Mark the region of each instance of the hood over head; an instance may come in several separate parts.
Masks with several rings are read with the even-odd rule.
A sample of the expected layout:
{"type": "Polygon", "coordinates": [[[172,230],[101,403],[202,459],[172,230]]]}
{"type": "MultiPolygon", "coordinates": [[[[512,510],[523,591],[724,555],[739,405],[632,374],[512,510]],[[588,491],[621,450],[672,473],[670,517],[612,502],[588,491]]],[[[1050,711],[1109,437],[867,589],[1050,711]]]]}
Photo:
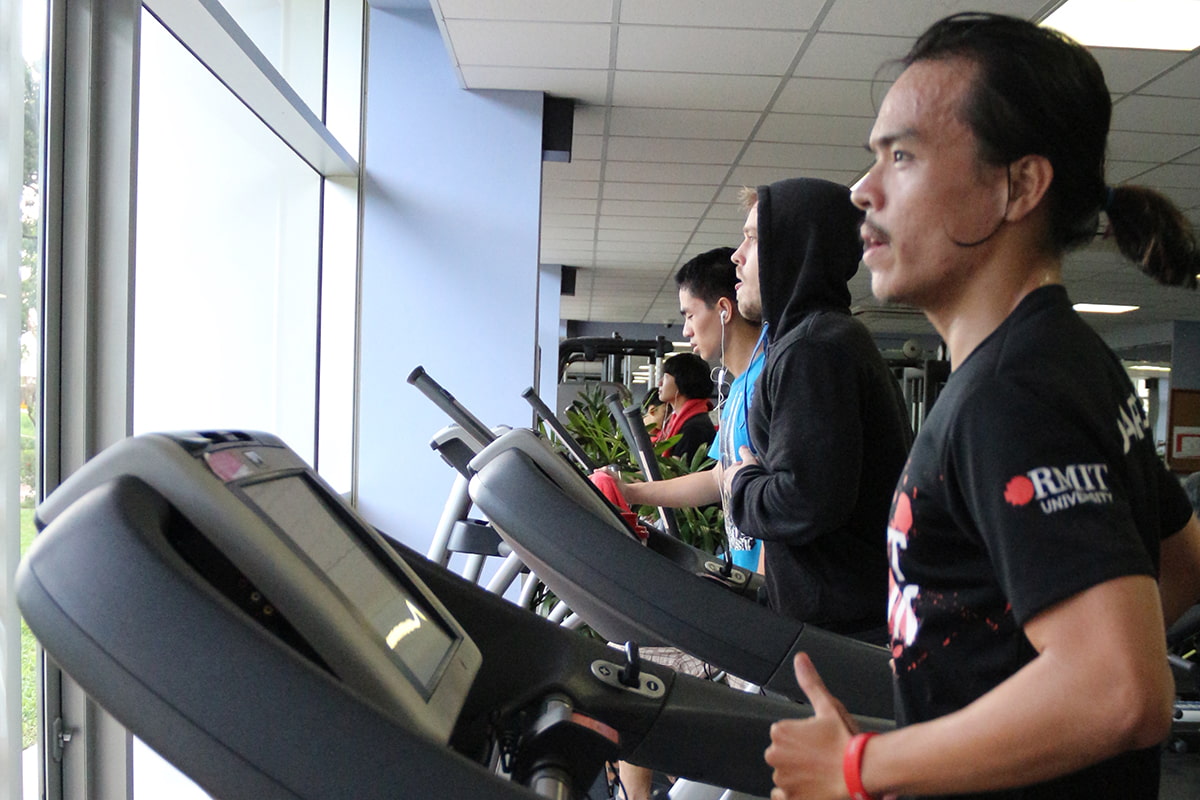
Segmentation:
{"type": "Polygon", "coordinates": [[[819,179],[794,178],[758,187],[758,263],[763,319],[768,325],[768,338],[775,340],[797,325],[803,317],[816,310],[839,310],[848,313],[851,297],[847,283],[857,272],[862,254],[860,231],[862,212],[850,201],[850,191],[846,186],[819,179]]]}

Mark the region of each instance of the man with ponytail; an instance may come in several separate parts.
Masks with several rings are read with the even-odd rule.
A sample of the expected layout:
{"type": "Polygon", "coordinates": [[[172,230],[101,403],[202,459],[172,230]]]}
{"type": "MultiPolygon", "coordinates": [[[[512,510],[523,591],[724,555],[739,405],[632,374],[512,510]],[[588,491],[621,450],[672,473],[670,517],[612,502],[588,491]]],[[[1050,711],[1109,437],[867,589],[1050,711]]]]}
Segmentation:
{"type": "Polygon", "coordinates": [[[776,772],[772,800],[912,796],[1015,798],[1157,798],[1160,744],[1169,731],[1174,686],[1166,658],[1164,627],[1200,599],[1200,526],[1181,488],[1157,456],[1142,407],[1116,356],[1073,310],[1061,277],[1063,254],[1092,240],[1102,213],[1122,253],[1159,282],[1194,287],[1199,266],[1195,238],[1170,202],[1146,188],[1106,186],[1103,164],[1112,103],[1101,70],[1086,48],[1058,33],[1012,17],[969,12],[937,22],[914,43],[880,109],[868,143],[876,161],[852,196],[865,213],[862,234],[875,295],[921,308],[950,348],[952,375],[918,436],[894,496],[887,534],[890,578],[889,613],[899,729],[876,737],[856,732],[805,656],[797,657],[796,676],[815,709],[813,718],[777,722],[765,757],[776,772]]]}

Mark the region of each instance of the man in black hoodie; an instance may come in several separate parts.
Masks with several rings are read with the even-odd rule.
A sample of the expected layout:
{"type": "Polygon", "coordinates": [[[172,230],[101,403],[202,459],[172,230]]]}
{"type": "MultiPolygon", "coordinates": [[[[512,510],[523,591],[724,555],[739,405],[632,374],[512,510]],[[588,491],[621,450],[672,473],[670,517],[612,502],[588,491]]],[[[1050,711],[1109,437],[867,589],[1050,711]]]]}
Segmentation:
{"type": "Polygon", "coordinates": [[[887,594],[886,525],[893,492],[912,438],[900,390],[867,329],[850,314],[848,282],[857,271],[862,251],[859,229],[862,217],[845,186],[817,179],[789,179],[746,192],[747,219],[743,242],[733,256],[739,275],[738,306],[744,317],[760,316],[766,328],[767,358],[748,421],[752,449],[742,448],[743,462],[725,471],[732,515],[739,528],[763,540],[768,598],[773,610],[832,631],[884,643],[887,594]]]}

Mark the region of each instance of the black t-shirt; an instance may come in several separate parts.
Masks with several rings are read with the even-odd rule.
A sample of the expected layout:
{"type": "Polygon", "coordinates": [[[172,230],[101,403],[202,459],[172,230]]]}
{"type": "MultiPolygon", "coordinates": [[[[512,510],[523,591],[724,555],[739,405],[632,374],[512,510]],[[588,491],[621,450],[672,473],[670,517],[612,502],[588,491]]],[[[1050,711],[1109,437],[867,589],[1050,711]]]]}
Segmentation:
{"type": "MultiPolygon", "coordinates": [[[[1031,293],[952,375],[919,435],[894,497],[887,539],[891,573],[889,618],[895,667],[898,722],[905,724],[936,718],[965,706],[1003,681],[1036,656],[1021,626],[1044,608],[1107,580],[1131,574],[1156,575],[1161,539],[1184,527],[1192,511],[1179,484],[1158,459],[1142,407],[1117,358],[1071,308],[1064,287],[1052,285],[1031,293]]],[[[1156,798],[1159,762],[1153,749],[1122,756],[1052,783],[987,797],[1071,797],[1156,798]]]]}

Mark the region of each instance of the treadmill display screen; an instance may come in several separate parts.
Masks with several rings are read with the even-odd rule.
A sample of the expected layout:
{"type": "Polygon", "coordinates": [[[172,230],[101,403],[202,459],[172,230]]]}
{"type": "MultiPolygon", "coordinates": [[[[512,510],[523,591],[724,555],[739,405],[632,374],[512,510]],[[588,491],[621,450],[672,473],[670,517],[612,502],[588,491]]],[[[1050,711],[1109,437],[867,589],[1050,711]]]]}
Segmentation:
{"type": "Polygon", "coordinates": [[[241,486],[242,490],[264,514],[276,524],[304,554],[308,556],[379,637],[396,662],[426,698],[431,695],[440,671],[456,642],[420,600],[407,591],[364,550],[342,520],[327,507],[314,488],[303,475],[295,475],[241,486]]]}

